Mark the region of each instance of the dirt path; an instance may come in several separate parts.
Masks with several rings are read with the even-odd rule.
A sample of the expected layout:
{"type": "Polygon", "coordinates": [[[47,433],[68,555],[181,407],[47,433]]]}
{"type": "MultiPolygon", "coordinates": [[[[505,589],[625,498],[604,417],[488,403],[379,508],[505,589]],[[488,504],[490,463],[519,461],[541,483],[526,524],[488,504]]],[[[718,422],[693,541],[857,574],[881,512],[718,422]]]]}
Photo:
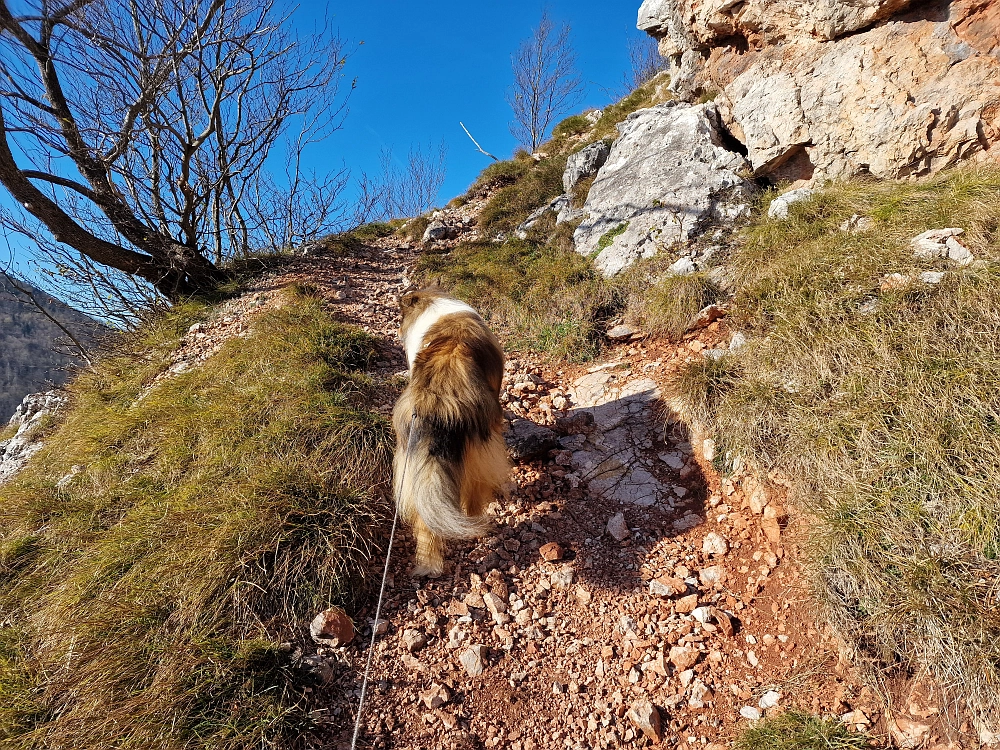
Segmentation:
{"type": "MultiPolygon", "coordinates": [[[[650,746],[654,735],[667,744],[693,748],[727,743],[755,716],[793,706],[824,715],[854,713],[860,726],[873,719],[875,697],[858,689],[839,666],[833,640],[817,625],[806,598],[778,493],[744,476],[723,480],[678,424],[667,429],[662,406],[665,377],[675,365],[728,342],[725,326],[717,321],[675,346],[653,341],[619,345],[589,367],[554,365],[528,357],[512,357],[505,381],[505,405],[519,435],[518,450],[536,455],[516,462],[509,498],[494,505],[495,533],[475,543],[454,546],[446,575],[434,581],[410,578],[414,544],[405,530],[394,552],[383,618],[389,624],[377,643],[364,746],[382,748],[602,748],[650,746]]],[[[296,260],[268,288],[299,280],[317,285],[341,320],[361,326],[385,342],[377,373],[387,377],[406,368],[396,337],[396,297],[415,250],[388,241],[345,259],[319,253],[296,260]]],[[[326,722],[341,729],[337,746],[348,746],[375,604],[355,618],[361,634],[350,647],[327,655],[336,666],[327,688],[332,697],[326,722]]]]}

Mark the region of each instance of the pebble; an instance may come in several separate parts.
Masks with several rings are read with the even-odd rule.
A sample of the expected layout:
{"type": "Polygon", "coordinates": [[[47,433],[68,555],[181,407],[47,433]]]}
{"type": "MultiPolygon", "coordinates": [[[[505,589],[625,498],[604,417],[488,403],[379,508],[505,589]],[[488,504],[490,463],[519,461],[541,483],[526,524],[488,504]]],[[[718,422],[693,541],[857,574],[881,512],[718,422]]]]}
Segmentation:
{"type": "Polygon", "coordinates": [[[314,641],[323,645],[338,647],[350,643],[354,637],[354,624],[350,617],[340,607],[332,607],[318,614],[312,621],[310,625],[310,634],[314,641]]]}
{"type": "Polygon", "coordinates": [[[550,542],[540,547],[539,552],[542,558],[547,561],[557,561],[562,559],[564,552],[562,546],[555,542],[550,542]]]}
{"type": "Polygon", "coordinates": [[[425,634],[415,629],[408,629],[403,632],[402,638],[403,644],[409,653],[415,653],[427,645],[427,638],[425,634]]]}
{"type": "Polygon", "coordinates": [[[478,644],[470,647],[461,654],[460,661],[465,670],[470,677],[476,677],[482,674],[485,668],[485,658],[487,650],[484,645],[478,644]]]}
{"type": "Polygon", "coordinates": [[[703,552],[707,555],[725,555],[728,551],[728,542],[722,535],[715,532],[711,532],[704,537],[702,548],[703,552]]]}
{"type": "Polygon", "coordinates": [[[624,540],[630,536],[630,532],[624,518],[624,514],[620,512],[610,518],[606,527],[609,534],[615,539],[620,542],[624,540]]]}

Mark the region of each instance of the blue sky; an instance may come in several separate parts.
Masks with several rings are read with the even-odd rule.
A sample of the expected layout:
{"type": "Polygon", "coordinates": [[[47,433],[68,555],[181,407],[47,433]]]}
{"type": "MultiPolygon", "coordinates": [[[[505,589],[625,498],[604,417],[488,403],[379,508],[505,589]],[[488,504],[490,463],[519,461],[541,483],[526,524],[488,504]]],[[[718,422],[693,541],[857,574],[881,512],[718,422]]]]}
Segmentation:
{"type": "Polygon", "coordinates": [[[583,106],[601,107],[609,102],[608,90],[617,91],[628,66],[627,39],[642,36],[634,27],[640,0],[559,0],[555,1],[521,0],[474,2],[443,0],[431,2],[388,0],[381,2],[331,2],[332,20],[345,38],[364,42],[347,66],[347,75],[358,79],[345,128],[331,139],[327,152],[357,170],[377,171],[379,151],[390,146],[397,155],[404,155],[412,144],[445,141],[448,151],[448,178],[440,197],[441,203],[464,191],[489,160],[477,152],[458,124],[462,120],[485,149],[502,158],[509,156],[517,145],[508,130],[510,111],[503,96],[511,78],[510,57],[520,40],[530,35],[544,8],[555,21],[570,23],[579,66],[588,90],[583,106]]]}

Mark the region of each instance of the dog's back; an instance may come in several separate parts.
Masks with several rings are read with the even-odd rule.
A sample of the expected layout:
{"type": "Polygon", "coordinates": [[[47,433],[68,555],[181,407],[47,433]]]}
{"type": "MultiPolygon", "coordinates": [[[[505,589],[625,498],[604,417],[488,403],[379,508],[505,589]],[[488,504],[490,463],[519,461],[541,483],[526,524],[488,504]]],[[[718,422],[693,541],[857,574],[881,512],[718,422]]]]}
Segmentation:
{"type": "Polygon", "coordinates": [[[418,573],[440,573],[443,566],[443,544],[447,539],[474,538],[487,529],[482,513],[506,479],[510,469],[502,437],[503,414],[499,401],[504,359],[500,344],[474,309],[432,288],[403,295],[401,302],[403,320],[401,332],[410,366],[411,382],[397,404],[393,417],[398,437],[395,465],[396,500],[403,518],[414,526],[418,542],[418,573]]]}

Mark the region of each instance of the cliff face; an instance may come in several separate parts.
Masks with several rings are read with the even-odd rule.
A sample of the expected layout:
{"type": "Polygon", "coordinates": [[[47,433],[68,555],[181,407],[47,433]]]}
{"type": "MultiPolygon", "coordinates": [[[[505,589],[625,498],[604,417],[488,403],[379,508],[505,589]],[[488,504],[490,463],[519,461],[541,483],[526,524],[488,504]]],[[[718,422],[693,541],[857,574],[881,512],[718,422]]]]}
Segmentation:
{"type": "Polygon", "coordinates": [[[950,2],[914,2],[910,0],[815,0],[795,3],[790,0],[645,0],[639,12],[638,26],[659,39],[661,53],[671,61],[674,93],[685,100],[716,91],[716,102],[729,130],[746,145],[755,176],[797,180],[840,178],[869,173],[884,179],[931,174],[965,159],[997,158],[1000,138],[1000,0],[954,0],[950,2]]]}
{"type": "MultiPolygon", "coordinates": [[[[0,424],[5,424],[18,405],[27,394],[43,390],[52,385],[61,385],[68,375],[68,369],[77,363],[77,359],[58,343],[66,338],[58,326],[34,307],[23,302],[24,298],[10,287],[5,276],[0,273],[0,424]]],[[[94,320],[34,289],[36,298],[64,325],[85,338],[95,335],[102,329],[94,320]]]]}

